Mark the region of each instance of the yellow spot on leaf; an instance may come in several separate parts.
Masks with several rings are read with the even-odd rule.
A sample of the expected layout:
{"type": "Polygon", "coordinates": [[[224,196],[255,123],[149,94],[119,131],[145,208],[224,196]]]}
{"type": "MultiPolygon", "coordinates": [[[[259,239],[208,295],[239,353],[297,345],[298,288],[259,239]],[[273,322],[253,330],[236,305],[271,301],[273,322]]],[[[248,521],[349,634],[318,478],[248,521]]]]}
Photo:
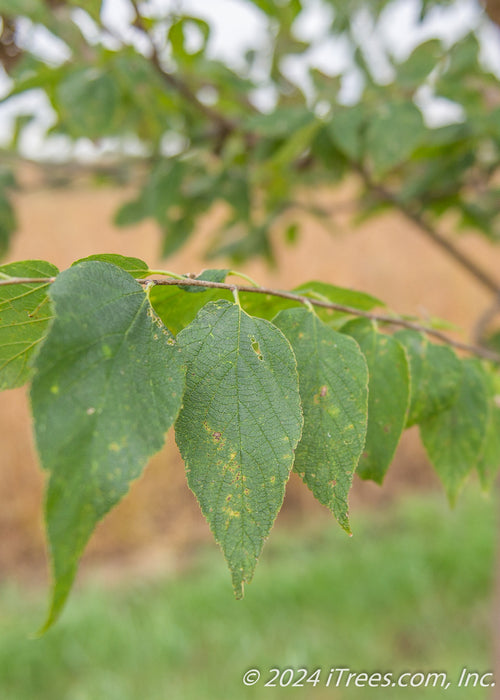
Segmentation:
{"type": "Polygon", "coordinates": [[[239,511],[235,511],[228,506],[223,508],[223,512],[231,519],[240,517],[240,513],[239,511]]]}

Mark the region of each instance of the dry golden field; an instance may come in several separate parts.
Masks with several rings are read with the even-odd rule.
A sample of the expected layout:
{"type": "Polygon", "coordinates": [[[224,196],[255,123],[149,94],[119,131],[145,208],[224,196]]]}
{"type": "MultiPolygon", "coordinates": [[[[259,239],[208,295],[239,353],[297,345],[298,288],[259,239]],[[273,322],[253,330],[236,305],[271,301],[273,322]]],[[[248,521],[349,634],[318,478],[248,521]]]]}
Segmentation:
{"type": "MultiPolygon", "coordinates": [[[[301,239],[291,248],[276,237],[275,244],[279,265],[273,270],[260,261],[249,262],[242,269],[258,281],[279,288],[289,288],[313,278],[364,290],[379,296],[399,312],[443,317],[463,327],[467,333],[490,299],[480,286],[398,215],[383,215],[353,230],[346,211],[336,223],[336,233],[328,232],[312,219],[305,219],[301,239]]],[[[210,212],[199,231],[184,249],[166,262],[159,259],[160,237],[152,222],[121,231],[113,227],[112,216],[118,205],[129,197],[130,191],[107,188],[92,189],[83,185],[69,190],[34,188],[16,195],[20,229],[15,238],[7,260],[44,258],[64,269],[77,258],[100,252],[113,252],[141,257],[152,266],[161,266],[180,272],[197,272],[207,266],[202,255],[221,215],[218,211],[210,212]]],[[[170,566],[209,532],[185,483],[183,466],[171,434],[163,451],[152,460],[143,479],[134,484],[129,495],[98,529],[86,556],[86,562],[103,561],[111,554],[116,569],[147,563],[149,571],[170,566]]],[[[0,394],[0,576],[43,577],[45,556],[41,521],[43,478],[35,459],[25,390],[16,390],[0,394]]],[[[357,481],[351,498],[354,506],[383,503],[406,489],[426,487],[435,483],[415,434],[410,432],[403,442],[383,488],[357,481]]],[[[303,486],[293,478],[289,485],[283,517],[302,517],[320,512],[303,486]]],[[[471,235],[463,235],[459,245],[495,274],[500,268],[500,250],[471,235]]],[[[349,186],[341,191],[321,196],[323,205],[331,207],[353,196],[349,186]]]]}

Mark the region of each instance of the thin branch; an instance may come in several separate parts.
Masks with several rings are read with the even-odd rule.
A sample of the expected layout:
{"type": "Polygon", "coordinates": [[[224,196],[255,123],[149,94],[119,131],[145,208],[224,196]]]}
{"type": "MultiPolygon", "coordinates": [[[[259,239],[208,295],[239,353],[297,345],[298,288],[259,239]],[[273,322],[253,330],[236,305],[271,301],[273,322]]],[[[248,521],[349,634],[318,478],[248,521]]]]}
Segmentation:
{"type": "MultiPolygon", "coordinates": [[[[142,285],[173,286],[197,286],[206,288],[227,290],[233,293],[255,293],[283,298],[306,305],[311,305],[345,313],[377,322],[390,324],[423,333],[439,340],[448,345],[493,362],[500,364],[500,355],[487,349],[457,341],[438,330],[421,324],[412,322],[400,317],[386,314],[379,314],[361,310],[346,305],[329,302],[285,291],[264,287],[259,287],[221,283],[197,279],[188,278],[181,279],[136,279],[138,283],[142,285]]],[[[0,280],[0,286],[20,284],[42,284],[54,282],[56,278],[26,278],[13,277],[6,279],[0,280]]]]}
{"type": "Polygon", "coordinates": [[[420,212],[414,210],[399,200],[397,196],[383,186],[373,181],[365,169],[358,164],[352,164],[363,180],[365,184],[379,199],[392,205],[414,224],[430,239],[472,275],[483,286],[496,295],[500,295],[500,283],[485,270],[472,260],[449,240],[438,231],[424,218],[420,212]]]}
{"type": "Polygon", "coordinates": [[[221,113],[200,101],[196,95],[184,81],[175,75],[165,70],[162,65],[158,49],[153,39],[144,22],[144,19],[139,9],[137,0],[130,0],[135,13],[135,17],[134,26],[142,32],[147,38],[150,44],[151,50],[151,55],[150,60],[153,66],[163,80],[168,86],[173,88],[189,102],[205,115],[209,120],[217,125],[220,136],[224,137],[235,131],[238,127],[237,122],[228,119],[221,113]]]}
{"type": "Polygon", "coordinates": [[[481,345],[485,344],[487,331],[490,324],[496,316],[500,315],[500,293],[492,304],[483,312],[475,324],[474,333],[474,338],[476,343],[481,345]]]}

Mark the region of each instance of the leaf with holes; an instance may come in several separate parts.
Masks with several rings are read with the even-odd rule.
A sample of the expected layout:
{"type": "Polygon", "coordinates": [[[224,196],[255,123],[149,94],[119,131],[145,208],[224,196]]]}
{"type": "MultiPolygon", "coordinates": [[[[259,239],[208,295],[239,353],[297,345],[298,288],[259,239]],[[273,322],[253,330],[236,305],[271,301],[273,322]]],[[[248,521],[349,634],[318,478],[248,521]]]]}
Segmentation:
{"type": "Polygon", "coordinates": [[[36,370],[31,393],[36,442],[42,465],[50,474],[46,496],[45,513],[54,580],[51,607],[45,628],[51,625],[60,613],[73,582],[79,558],[96,524],[127,492],[131,481],[139,476],[149,457],[162,447],[165,433],[174,421],[180,408],[184,382],[184,373],[173,337],[154,315],[143,289],[128,273],[108,263],[84,262],[61,273],[49,291],[55,307],[55,320],[36,360],[36,370]]]}
{"type": "Polygon", "coordinates": [[[285,486],[293,463],[294,451],[301,435],[302,419],[295,358],[288,342],[281,332],[269,322],[249,316],[237,305],[223,300],[209,303],[200,311],[193,322],[179,334],[177,339],[187,366],[186,387],[182,409],[176,424],[176,439],[186,465],[189,486],[195,494],[216,540],[220,544],[231,572],[236,597],[242,597],[244,583],[251,581],[258,557],[283,501],[285,486]]]}
{"type": "Polygon", "coordinates": [[[479,362],[470,358],[463,361],[463,371],[457,399],[451,407],[420,424],[420,432],[424,446],[430,460],[444,484],[450,502],[454,503],[459,492],[467,476],[477,464],[484,448],[490,414],[489,404],[490,394],[487,374],[479,362]]]}
{"type": "Polygon", "coordinates": [[[357,472],[362,479],[370,479],[381,483],[392,460],[406,422],[410,393],[410,384],[408,363],[404,348],[399,342],[390,336],[378,332],[372,322],[359,318],[343,326],[342,330],[357,341],[366,358],[369,372],[368,428],[365,447],[358,466],[357,472]]]}
{"type": "Polygon", "coordinates": [[[274,321],[290,342],[297,360],[300,393],[304,415],[304,426],[301,440],[297,448],[294,468],[319,501],[330,509],[345,530],[350,533],[347,498],[355,471],[365,443],[368,408],[368,372],[365,358],[354,340],[330,328],[321,321],[315,313],[303,308],[281,311],[274,321]]]}
{"type": "MultiPolygon", "coordinates": [[[[31,361],[46,333],[52,318],[52,308],[47,295],[49,283],[37,284],[4,285],[0,287],[0,390],[15,388],[23,385],[31,376],[31,361]]],[[[7,264],[0,267],[0,279],[6,279],[10,277],[49,278],[58,274],[58,268],[45,261],[34,260],[7,264]]]]}

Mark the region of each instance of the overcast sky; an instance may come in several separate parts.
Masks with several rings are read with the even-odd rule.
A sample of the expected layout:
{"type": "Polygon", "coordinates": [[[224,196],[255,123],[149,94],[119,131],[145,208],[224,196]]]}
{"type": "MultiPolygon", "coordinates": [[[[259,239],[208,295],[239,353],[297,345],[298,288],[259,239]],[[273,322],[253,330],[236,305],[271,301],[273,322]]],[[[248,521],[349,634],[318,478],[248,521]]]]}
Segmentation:
{"type": "MultiPolygon", "coordinates": [[[[418,25],[419,0],[396,0],[385,13],[376,34],[373,30],[368,14],[359,16],[356,29],[369,53],[370,62],[381,82],[391,80],[391,67],[384,56],[386,48],[398,59],[404,59],[419,42],[437,36],[447,43],[452,43],[472,29],[481,25],[478,4],[473,0],[458,0],[452,8],[432,12],[424,24],[418,25]]],[[[266,16],[244,0],[149,0],[143,6],[145,12],[162,16],[173,10],[182,11],[207,19],[212,28],[209,45],[211,55],[221,58],[238,68],[247,49],[263,46],[266,34],[266,16]]],[[[314,44],[304,57],[289,57],[283,66],[287,76],[299,84],[306,93],[310,89],[307,73],[309,66],[314,66],[331,75],[345,74],[340,97],[346,104],[357,101],[362,85],[359,74],[352,64],[348,44],[327,36],[325,14],[330,12],[320,0],[309,0],[296,25],[297,36],[314,44]]],[[[37,110],[37,121],[24,131],[21,150],[28,156],[65,158],[75,151],[64,138],[45,138],[44,133],[53,120],[52,110],[43,95],[38,92],[18,98],[0,106],[0,139],[5,143],[10,137],[13,114],[37,110]]],[[[103,22],[141,50],[146,50],[140,33],[129,26],[134,14],[128,0],[104,0],[102,14],[103,22]]],[[[54,63],[59,63],[70,57],[63,43],[56,41],[46,31],[25,21],[19,26],[21,39],[30,49],[54,63]]],[[[445,102],[433,99],[429,91],[422,90],[418,101],[429,123],[435,125],[459,118],[461,113],[445,102]]],[[[484,22],[480,32],[483,59],[500,75],[500,33],[494,28],[485,29],[484,22]]],[[[76,18],[89,39],[96,40],[98,35],[92,21],[80,10],[76,10],[76,18]]],[[[256,102],[263,110],[272,106],[272,94],[263,89],[256,97],[256,102]]],[[[75,152],[82,157],[94,155],[95,150],[90,144],[79,144],[75,152]]],[[[0,80],[0,94],[8,92],[9,81],[3,76],[0,80]]]]}

